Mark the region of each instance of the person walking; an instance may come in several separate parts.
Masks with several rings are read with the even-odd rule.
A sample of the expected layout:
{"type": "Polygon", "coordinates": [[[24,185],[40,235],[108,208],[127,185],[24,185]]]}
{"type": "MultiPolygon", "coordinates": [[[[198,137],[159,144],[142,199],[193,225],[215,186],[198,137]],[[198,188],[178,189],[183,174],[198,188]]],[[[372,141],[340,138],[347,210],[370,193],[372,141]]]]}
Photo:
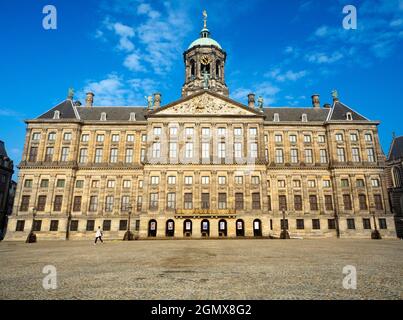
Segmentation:
{"type": "Polygon", "coordinates": [[[103,233],[100,227],[101,226],[99,226],[96,232],[95,236],[95,240],[94,245],[96,245],[98,238],[101,242],[102,244],[103,242],[102,238],[103,234],[103,233]]]}

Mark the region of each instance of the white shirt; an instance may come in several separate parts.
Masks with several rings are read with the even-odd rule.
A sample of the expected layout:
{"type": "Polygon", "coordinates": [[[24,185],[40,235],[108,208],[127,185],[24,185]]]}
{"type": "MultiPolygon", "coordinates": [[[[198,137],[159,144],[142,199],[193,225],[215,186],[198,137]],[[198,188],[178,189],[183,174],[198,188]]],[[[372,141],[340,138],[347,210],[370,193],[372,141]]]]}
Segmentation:
{"type": "Polygon", "coordinates": [[[96,236],[95,234],[96,237],[101,237],[102,236],[102,232],[99,228],[96,232],[96,236]]]}

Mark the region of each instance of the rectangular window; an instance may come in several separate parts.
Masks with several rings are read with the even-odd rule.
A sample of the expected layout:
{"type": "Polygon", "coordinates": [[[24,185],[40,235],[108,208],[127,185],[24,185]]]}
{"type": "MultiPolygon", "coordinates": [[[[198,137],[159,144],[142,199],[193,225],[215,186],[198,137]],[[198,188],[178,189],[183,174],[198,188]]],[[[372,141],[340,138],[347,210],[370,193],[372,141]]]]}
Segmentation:
{"type": "Polygon", "coordinates": [[[330,195],[325,195],[325,209],[329,211],[332,211],[333,209],[333,205],[332,196],[330,195]]]}
{"type": "Polygon", "coordinates": [[[374,194],[375,208],[377,210],[383,210],[383,206],[382,197],[380,194],[376,194],[375,196],[374,194]]]}
{"type": "Polygon", "coordinates": [[[352,161],[355,162],[360,162],[360,158],[359,149],[357,148],[352,148],[352,161]]]}
{"type": "Polygon", "coordinates": [[[36,132],[34,134],[33,132],[32,139],[33,140],[37,141],[40,140],[41,134],[36,132]]]}
{"type": "Polygon", "coordinates": [[[345,153],[344,148],[337,148],[337,158],[339,162],[345,162],[345,153]]]}
{"type": "Polygon", "coordinates": [[[207,137],[211,136],[210,135],[210,128],[208,128],[204,127],[203,129],[202,127],[202,136],[207,137]]]}
{"type": "Polygon", "coordinates": [[[203,176],[202,175],[201,180],[202,185],[208,185],[210,182],[210,177],[208,176],[203,176]]]}
{"type": "Polygon", "coordinates": [[[202,142],[202,158],[205,159],[209,159],[210,157],[210,143],[208,143],[204,142],[203,144],[202,142]]]}
{"type": "Polygon", "coordinates": [[[48,188],[49,184],[49,180],[47,179],[42,179],[40,183],[40,188],[48,188]]]}
{"type": "Polygon", "coordinates": [[[297,211],[302,211],[302,196],[300,195],[295,195],[294,198],[294,209],[297,211]]]}
{"type": "Polygon", "coordinates": [[[88,149],[84,148],[82,148],[81,150],[80,148],[79,157],[79,163],[87,163],[88,159],[88,149]]]}
{"type": "Polygon", "coordinates": [[[127,189],[130,188],[131,188],[131,180],[124,180],[123,183],[123,188],[127,189]]]}
{"type": "Polygon", "coordinates": [[[89,140],[89,134],[82,134],[81,139],[82,142],[88,142],[89,140]]]}
{"type": "Polygon", "coordinates": [[[33,183],[32,179],[26,179],[24,182],[24,188],[32,188],[32,181],[33,183]]]}
{"type": "Polygon", "coordinates": [[[25,227],[25,221],[23,220],[18,220],[16,226],[16,230],[14,231],[19,232],[23,232],[25,227]]]}
{"type": "Polygon", "coordinates": [[[279,195],[279,209],[280,211],[285,210],[287,210],[287,200],[285,195],[279,195]]]}
{"type": "Polygon", "coordinates": [[[41,231],[42,221],[43,220],[33,220],[33,231],[38,232],[40,232],[41,231]]]}
{"type": "Polygon", "coordinates": [[[304,143],[311,143],[312,137],[311,139],[311,135],[304,135],[304,143]]]}
{"type": "Polygon", "coordinates": [[[366,229],[371,229],[371,222],[369,218],[363,218],[363,228],[366,229]]]}
{"type": "Polygon", "coordinates": [[[251,151],[250,149],[250,154],[251,158],[257,158],[258,154],[258,147],[257,143],[251,143],[250,145],[251,151]]]}
{"type": "Polygon", "coordinates": [[[257,128],[250,128],[249,131],[249,135],[253,137],[257,135],[257,128]]]}
{"type": "Polygon", "coordinates": [[[176,193],[168,193],[167,196],[167,209],[175,209],[176,207],[176,193]]]}
{"type": "Polygon", "coordinates": [[[291,149],[290,152],[290,157],[291,163],[298,163],[298,149],[291,149]]]}
{"type": "Polygon", "coordinates": [[[335,135],[336,139],[336,141],[341,142],[343,141],[343,135],[339,133],[335,135]]]}
{"type": "Polygon", "coordinates": [[[45,162],[52,162],[53,160],[54,148],[52,147],[47,147],[46,149],[45,162]]]}
{"type": "Polygon", "coordinates": [[[318,142],[321,143],[325,143],[325,136],[323,135],[319,135],[318,138],[318,142]]]}
{"type": "Polygon", "coordinates": [[[225,193],[219,193],[218,196],[218,209],[226,209],[227,207],[227,194],[225,193]]]}
{"type": "Polygon", "coordinates": [[[368,148],[367,151],[368,162],[373,162],[377,161],[375,159],[374,149],[372,148],[368,148]]]}
{"type": "MultiPolygon", "coordinates": [[[[293,180],[293,187],[296,188],[300,188],[301,186],[301,180],[293,180]]],[[[283,181],[285,182],[284,179],[283,181]]]]}
{"type": "Polygon", "coordinates": [[[260,177],[258,176],[252,176],[251,178],[251,182],[253,185],[257,185],[260,184],[260,177]]]}
{"type": "Polygon", "coordinates": [[[335,219],[328,219],[328,228],[329,230],[333,230],[337,228],[336,227],[335,219]]]}
{"type": "Polygon", "coordinates": [[[294,143],[298,142],[297,141],[297,136],[295,135],[290,135],[289,138],[289,142],[294,143]]]}
{"type": "Polygon", "coordinates": [[[208,193],[202,193],[201,196],[201,205],[202,209],[209,209],[210,207],[210,194],[208,193]]]}
{"type": "Polygon", "coordinates": [[[124,212],[129,211],[131,210],[130,205],[130,196],[126,195],[124,195],[123,197],[122,195],[121,202],[121,211],[124,212]]]}
{"type": "Polygon", "coordinates": [[[235,184],[240,185],[244,184],[243,183],[243,176],[235,176],[235,184]]]}
{"type": "Polygon", "coordinates": [[[260,193],[252,193],[252,208],[253,210],[257,210],[261,209],[260,193]]]}
{"type": "Polygon", "coordinates": [[[111,148],[110,155],[110,162],[113,163],[117,163],[118,159],[118,149],[114,148],[112,150],[111,148]]]}
{"type": "Polygon", "coordinates": [[[364,187],[365,185],[364,180],[362,179],[357,179],[356,182],[356,186],[359,187],[364,187]]]}
{"type": "Polygon", "coordinates": [[[351,196],[347,194],[344,194],[343,197],[344,209],[347,210],[352,210],[352,207],[351,196]]]}
{"type": "Polygon", "coordinates": [[[268,211],[272,211],[272,207],[271,196],[269,195],[267,196],[268,206],[268,211]]]}
{"type": "Polygon", "coordinates": [[[372,142],[372,135],[370,133],[366,133],[364,137],[365,141],[368,142],[372,142]]]}
{"type": "Polygon", "coordinates": [[[169,130],[170,136],[177,136],[178,132],[178,128],[176,127],[170,127],[169,130]]]}
{"type": "Polygon", "coordinates": [[[300,230],[304,229],[304,219],[296,219],[296,227],[299,231],[300,230]]]}
{"type": "Polygon", "coordinates": [[[106,196],[105,203],[105,211],[107,212],[111,212],[113,211],[114,201],[114,197],[112,196],[106,196]]]}
{"type": "Polygon", "coordinates": [[[38,147],[31,147],[30,150],[28,160],[30,162],[35,162],[37,161],[38,147]]]}
{"type": "Polygon", "coordinates": [[[153,210],[154,210],[158,209],[158,205],[159,195],[158,193],[150,193],[149,208],[153,210]]]}
{"type": "Polygon", "coordinates": [[[115,188],[116,182],[115,184],[115,180],[108,180],[107,183],[107,188],[115,188]]]}
{"type": "Polygon", "coordinates": [[[184,181],[185,185],[192,185],[193,183],[193,176],[185,176],[184,181]]]}
{"type": "Polygon", "coordinates": [[[309,196],[310,210],[313,211],[317,211],[318,209],[318,205],[317,196],[315,195],[311,195],[309,196]]]}
{"type": "Polygon", "coordinates": [[[158,142],[154,142],[152,145],[152,157],[155,158],[160,158],[161,154],[160,143],[158,142]]]}
{"type": "Polygon", "coordinates": [[[226,176],[219,176],[218,179],[218,184],[221,185],[226,185],[226,176]]]}
{"type": "Polygon", "coordinates": [[[86,231],[94,231],[95,221],[96,220],[87,220],[86,231]]]}
{"type": "Polygon", "coordinates": [[[281,164],[284,162],[283,155],[283,150],[281,149],[276,149],[275,153],[275,157],[276,163],[281,164]]]}
{"type": "Polygon", "coordinates": [[[313,156],[312,149],[306,149],[305,152],[305,162],[308,163],[313,163],[313,156]]]}
{"type": "Polygon", "coordinates": [[[127,229],[128,224],[128,220],[120,220],[119,223],[119,231],[126,231],[127,229]]]}
{"type": "Polygon", "coordinates": [[[316,181],[314,180],[308,180],[308,182],[307,183],[309,188],[315,188],[316,186],[316,181]]]}
{"type": "Polygon", "coordinates": [[[177,156],[177,143],[175,142],[170,142],[169,145],[169,157],[172,158],[176,158],[177,156]]]}
{"type": "Polygon", "coordinates": [[[234,143],[234,156],[237,160],[238,159],[242,158],[242,143],[238,142],[234,143]]]}
{"type": "Polygon", "coordinates": [[[48,231],[58,231],[59,220],[51,220],[50,225],[50,230],[48,231]]]}
{"type": "Polygon", "coordinates": [[[125,162],[128,163],[132,163],[133,161],[133,149],[126,149],[125,152],[125,162]]]}
{"type": "Polygon", "coordinates": [[[226,128],[221,127],[219,128],[218,128],[217,132],[218,136],[225,136],[226,134],[226,128]]]}
{"type": "Polygon", "coordinates": [[[194,128],[185,128],[185,135],[188,136],[193,136],[194,134],[194,128]]]}
{"type": "Polygon", "coordinates": [[[83,188],[84,182],[83,180],[76,180],[76,182],[75,187],[79,189],[82,188],[83,188]]]}
{"type": "Polygon", "coordinates": [[[185,158],[192,158],[193,156],[193,143],[191,142],[187,142],[185,145],[185,158]]]}
{"type": "Polygon", "coordinates": [[[134,134],[128,134],[126,138],[126,141],[130,143],[133,143],[135,140],[135,138],[134,134]]]}
{"type": "Polygon", "coordinates": [[[218,142],[218,157],[222,159],[224,159],[226,156],[226,144],[224,142],[220,142],[219,144],[218,142]]]}
{"type": "Polygon", "coordinates": [[[323,187],[326,188],[330,188],[331,186],[331,181],[329,180],[323,180],[323,187]]]}
{"type": "Polygon", "coordinates": [[[234,136],[238,137],[242,136],[242,128],[234,128],[234,136]]]}
{"type": "Polygon", "coordinates": [[[347,228],[351,230],[354,230],[355,228],[355,220],[351,218],[347,219],[347,228]]]}
{"type": "Polygon", "coordinates": [[[104,220],[103,223],[103,227],[102,225],[103,231],[110,231],[111,229],[111,220],[104,220]]]}
{"type": "Polygon", "coordinates": [[[282,141],[282,135],[276,134],[274,138],[274,139],[276,143],[281,143],[282,141]]]}
{"type": "Polygon", "coordinates": [[[73,202],[73,212],[79,212],[81,211],[81,207],[82,197],[80,196],[75,196],[73,202]]]}
{"type": "Polygon", "coordinates": [[[158,185],[159,183],[159,176],[152,176],[151,179],[151,185],[158,185]]]}
{"type": "Polygon", "coordinates": [[[342,179],[341,182],[341,187],[345,187],[344,188],[349,186],[349,180],[347,179],[342,179]]]}
{"type": "Polygon", "coordinates": [[[321,229],[320,228],[320,220],[318,219],[312,219],[312,229],[317,230],[321,229]]]}
{"type": "Polygon", "coordinates": [[[385,218],[379,218],[378,221],[379,221],[379,225],[380,229],[387,229],[387,223],[385,218]]]}
{"type": "Polygon", "coordinates": [[[192,209],[193,207],[193,198],[192,193],[185,193],[184,196],[184,208],[187,209],[192,209]]]}
{"type": "Polygon", "coordinates": [[[281,224],[281,228],[282,230],[284,229],[288,230],[289,226],[288,225],[288,219],[282,219],[280,220],[281,224]]]}
{"type": "Polygon", "coordinates": [[[371,181],[372,187],[380,187],[380,180],[378,179],[372,179],[371,181]]]}
{"type": "Polygon", "coordinates": [[[278,187],[281,188],[285,188],[286,187],[286,183],[285,180],[278,180],[278,187]]]}
{"type": "Polygon", "coordinates": [[[176,183],[176,176],[168,176],[168,185],[175,185],[176,183]]]}
{"type": "Polygon", "coordinates": [[[320,152],[320,162],[323,164],[328,162],[327,157],[327,151],[325,149],[321,149],[320,152]]]}
{"type": "Polygon", "coordinates": [[[70,223],[70,231],[74,231],[73,232],[78,230],[78,220],[72,220],[70,223]]]}
{"type": "Polygon", "coordinates": [[[96,196],[91,196],[90,198],[89,211],[92,212],[96,212],[98,209],[98,197],[96,196]]]}
{"type": "Polygon", "coordinates": [[[352,133],[351,135],[350,133],[350,140],[354,142],[357,142],[358,140],[358,135],[356,133],[352,133]]]}
{"type": "Polygon", "coordinates": [[[102,162],[103,154],[103,149],[101,149],[97,148],[95,151],[95,161],[93,162],[97,163],[101,163],[102,162]]]}
{"type": "Polygon", "coordinates": [[[244,198],[243,193],[235,193],[235,209],[239,210],[243,210],[244,208],[244,198]]]}
{"type": "Polygon", "coordinates": [[[53,211],[58,212],[60,212],[62,208],[62,206],[63,196],[61,195],[56,195],[54,199],[54,202],[53,211]]]}
{"type": "Polygon", "coordinates": [[[46,202],[46,197],[47,199],[46,195],[42,195],[38,197],[37,207],[37,211],[40,212],[45,210],[46,202]]]}
{"type": "Polygon", "coordinates": [[[142,142],[146,142],[147,140],[147,135],[146,134],[142,134],[141,136],[141,140],[142,142]]]}
{"type": "Polygon", "coordinates": [[[99,142],[100,143],[104,142],[104,135],[102,134],[98,134],[96,137],[96,142],[99,142]]]}
{"type": "Polygon", "coordinates": [[[112,134],[111,140],[113,141],[111,142],[119,142],[119,134],[112,134]]]}
{"type": "Polygon", "coordinates": [[[360,210],[367,210],[368,208],[367,204],[366,195],[362,194],[360,194],[359,197],[359,204],[360,210]]]}
{"type": "Polygon", "coordinates": [[[142,198],[143,200],[142,196],[138,196],[137,199],[137,208],[136,208],[139,213],[142,209],[142,198]]]}
{"type": "Polygon", "coordinates": [[[63,134],[65,135],[63,136],[65,141],[70,141],[72,138],[72,134],[68,132],[63,134]]]}
{"type": "Polygon", "coordinates": [[[68,147],[63,147],[61,153],[61,162],[65,162],[68,161],[69,149],[68,147]]]}

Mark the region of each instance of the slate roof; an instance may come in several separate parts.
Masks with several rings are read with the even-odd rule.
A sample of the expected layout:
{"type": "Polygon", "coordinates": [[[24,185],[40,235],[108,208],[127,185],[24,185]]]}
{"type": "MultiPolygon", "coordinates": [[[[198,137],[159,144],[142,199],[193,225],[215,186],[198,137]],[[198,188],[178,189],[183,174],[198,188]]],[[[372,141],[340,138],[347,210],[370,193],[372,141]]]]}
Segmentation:
{"type": "Polygon", "coordinates": [[[389,152],[388,161],[391,161],[403,159],[403,136],[398,136],[400,137],[395,137],[392,142],[391,147],[389,152]]]}
{"type": "Polygon", "coordinates": [[[37,118],[40,119],[53,119],[55,110],[60,112],[60,119],[77,119],[72,102],[71,100],[67,99],[46,112],[37,118]]]}
{"type": "Polygon", "coordinates": [[[129,121],[130,117],[130,113],[135,113],[136,117],[136,121],[145,121],[144,112],[145,111],[143,107],[81,107],[76,107],[79,114],[81,120],[100,120],[101,114],[103,112],[105,112],[107,116],[107,121],[129,121]]]}
{"type": "Polygon", "coordinates": [[[274,114],[278,113],[280,122],[287,121],[291,121],[302,122],[302,115],[306,113],[308,122],[311,121],[320,121],[325,122],[329,113],[330,109],[319,108],[315,109],[312,107],[308,108],[292,107],[294,108],[288,107],[270,107],[268,108],[264,108],[264,114],[266,118],[265,121],[273,121],[274,117],[274,114]]]}
{"type": "Polygon", "coordinates": [[[8,158],[7,152],[6,151],[4,142],[0,140],[0,157],[7,158],[8,158]]]}
{"type": "Polygon", "coordinates": [[[332,111],[329,115],[328,121],[339,121],[346,120],[347,118],[347,113],[350,112],[352,116],[352,120],[355,121],[369,121],[369,120],[352,109],[344,104],[338,101],[337,101],[333,104],[332,111]]]}

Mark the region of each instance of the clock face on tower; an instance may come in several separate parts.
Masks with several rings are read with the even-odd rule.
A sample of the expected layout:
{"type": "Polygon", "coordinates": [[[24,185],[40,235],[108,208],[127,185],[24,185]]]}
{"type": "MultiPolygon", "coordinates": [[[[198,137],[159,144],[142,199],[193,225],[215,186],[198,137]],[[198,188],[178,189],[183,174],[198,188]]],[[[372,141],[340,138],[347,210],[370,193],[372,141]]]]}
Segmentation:
{"type": "Polygon", "coordinates": [[[203,65],[207,65],[211,62],[211,58],[207,55],[203,55],[201,58],[201,60],[200,60],[203,65]]]}

